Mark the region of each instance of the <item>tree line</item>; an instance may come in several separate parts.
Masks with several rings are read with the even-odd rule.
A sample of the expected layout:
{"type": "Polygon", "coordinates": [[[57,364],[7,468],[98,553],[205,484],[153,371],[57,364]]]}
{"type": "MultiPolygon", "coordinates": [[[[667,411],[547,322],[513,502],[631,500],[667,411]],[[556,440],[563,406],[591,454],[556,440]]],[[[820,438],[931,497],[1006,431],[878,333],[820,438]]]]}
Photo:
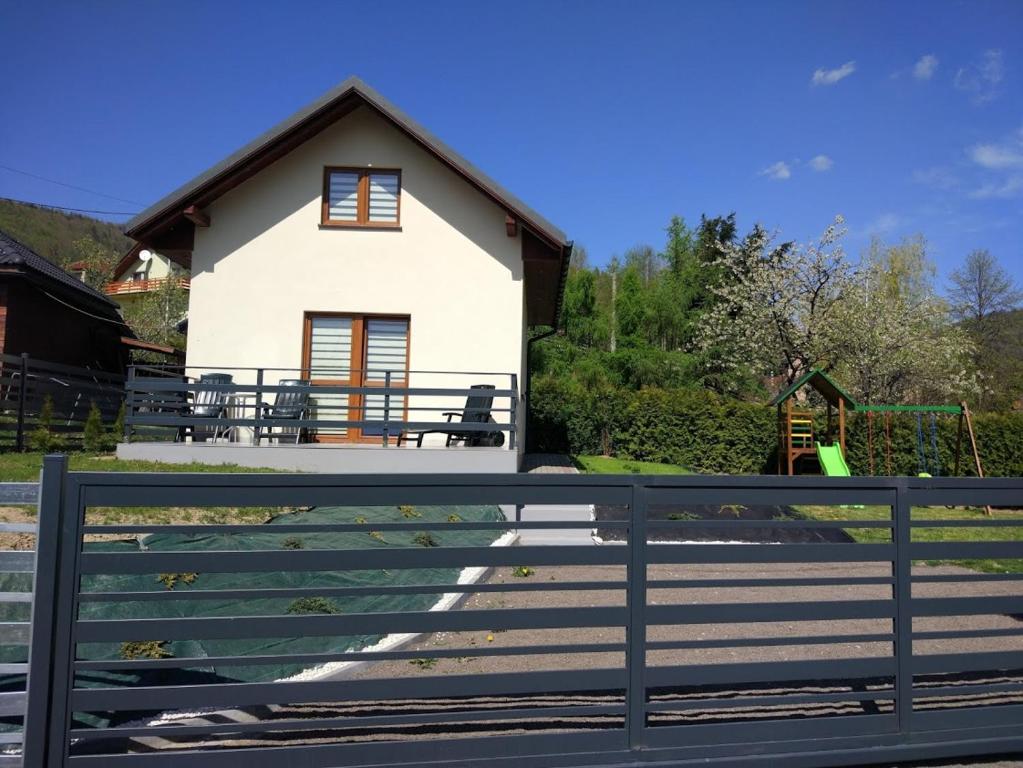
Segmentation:
{"type": "Polygon", "coordinates": [[[814,241],[803,244],[781,240],[757,224],[743,235],[734,214],[703,218],[693,227],[678,215],[669,222],[663,249],[640,244],[601,267],[589,265],[585,249],[577,246],[570,265],[558,335],[533,346],[533,377],[559,378],[592,393],[649,388],[704,388],[738,399],[760,401],[814,367],[832,374],[857,400],[867,403],[942,403],[966,399],[982,409],[1008,409],[1023,396],[1023,314],[1019,288],[991,253],[981,250],[970,253],[942,286],[921,234],[890,243],[875,237],[857,260],[849,257],[842,244],[847,231],[840,216],[814,241]]]}

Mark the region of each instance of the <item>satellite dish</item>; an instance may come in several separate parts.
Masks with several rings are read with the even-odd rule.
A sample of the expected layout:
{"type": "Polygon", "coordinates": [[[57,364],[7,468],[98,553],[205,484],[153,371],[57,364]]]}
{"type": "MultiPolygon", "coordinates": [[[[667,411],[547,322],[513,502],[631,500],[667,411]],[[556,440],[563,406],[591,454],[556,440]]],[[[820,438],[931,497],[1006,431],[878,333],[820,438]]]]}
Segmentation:
{"type": "Polygon", "coordinates": [[[144,249],[139,252],[139,259],[143,262],[148,262],[153,257],[153,253],[149,249],[144,249]]]}

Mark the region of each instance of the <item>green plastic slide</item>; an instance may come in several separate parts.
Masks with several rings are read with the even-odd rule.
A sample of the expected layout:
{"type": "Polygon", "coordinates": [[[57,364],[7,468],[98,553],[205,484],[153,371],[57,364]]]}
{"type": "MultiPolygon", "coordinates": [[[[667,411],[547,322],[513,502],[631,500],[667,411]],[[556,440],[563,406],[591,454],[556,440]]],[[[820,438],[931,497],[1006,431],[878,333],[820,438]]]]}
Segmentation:
{"type": "Polygon", "coordinates": [[[825,446],[818,443],[816,447],[818,457],[823,473],[827,476],[843,476],[847,477],[851,475],[850,471],[842,453],[840,446],[836,445],[829,446],[825,446]]]}

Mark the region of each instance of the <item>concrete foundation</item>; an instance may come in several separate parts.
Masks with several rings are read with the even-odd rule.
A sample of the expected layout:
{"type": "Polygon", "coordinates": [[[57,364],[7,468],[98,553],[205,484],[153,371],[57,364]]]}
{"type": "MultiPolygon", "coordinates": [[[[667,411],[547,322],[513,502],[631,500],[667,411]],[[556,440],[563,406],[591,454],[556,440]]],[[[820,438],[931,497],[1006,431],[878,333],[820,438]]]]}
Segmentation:
{"type": "Polygon", "coordinates": [[[338,445],[311,444],[254,446],[227,442],[219,443],[132,442],[118,444],[116,453],[119,459],[154,461],[177,464],[198,463],[206,465],[234,464],[247,467],[306,472],[347,474],[412,473],[514,473],[519,470],[519,453],[505,448],[424,448],[350,444],[338,445]]]}

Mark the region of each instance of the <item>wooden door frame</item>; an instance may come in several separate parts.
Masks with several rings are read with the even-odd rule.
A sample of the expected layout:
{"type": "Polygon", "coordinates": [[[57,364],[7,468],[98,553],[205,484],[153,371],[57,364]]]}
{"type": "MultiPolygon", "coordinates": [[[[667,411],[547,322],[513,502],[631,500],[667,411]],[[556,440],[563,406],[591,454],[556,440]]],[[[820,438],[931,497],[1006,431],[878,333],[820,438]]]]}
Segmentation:
{"type": "MultiPolygon", "coordinates": [[[[407,385],[409,375],[410,359],[411,316],[388,313],[366,313],[306,310],[303,315],[303,332],[301,369],[304,377],[313,383],[311,372],[311,341],[312,319],[316,317],[332,317],[347,318],[352,321],[352,342],[349,381],[316,379],[320,383],[329,385],[366,387],[378,386],[365,381],[365,362],[369,338],[366,333],[366,321],[371,319],[402,320],[406,322],[406,348],[405,381],[407,385]],[[353,381],[353,373],[358,379],[353,381]]],[[[375,443],[382,439],[377,435],[363,436],[361,428],[349,428],[344,436],[336,435],[312,436],[313,442],[332,443],[375,443]]],[[[351,394],[348,401],[348,420],[365,420],[363,396],[359,394],[351,394]],[[357,419],[352,418],[352,411],[362,415],[357,419]]],[[[407,420],[408,400],[406,396],[402,407],[403,420],[407,420]]]]}

